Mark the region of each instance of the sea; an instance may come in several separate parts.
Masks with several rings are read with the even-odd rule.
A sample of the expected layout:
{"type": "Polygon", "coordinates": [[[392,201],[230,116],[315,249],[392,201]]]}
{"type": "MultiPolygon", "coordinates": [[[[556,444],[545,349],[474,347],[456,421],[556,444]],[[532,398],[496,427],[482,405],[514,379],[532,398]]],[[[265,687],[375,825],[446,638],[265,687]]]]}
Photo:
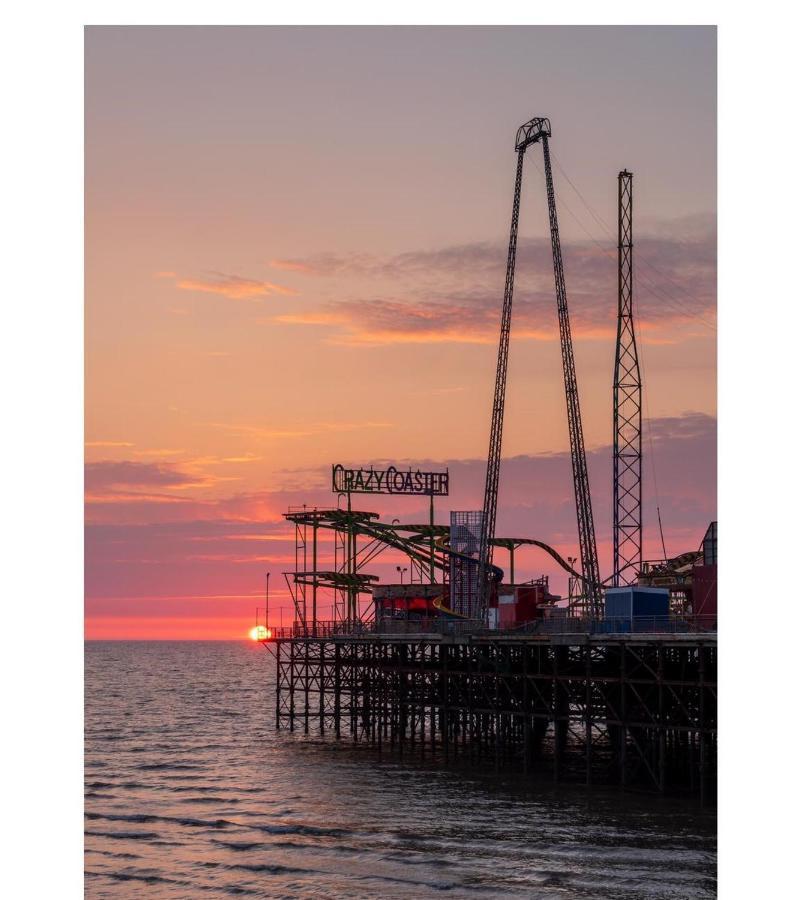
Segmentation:
{"type": "Polygon", "coordinates": [[[607,898],[613,900],[695,900],[716,897],[716,815],[693,800],[541,783],[471,771],[453,770],[334,739],[275,729],[274,660],[266,648],[254,642],[185,642],[87,642],[85,649],[85,895],[89,898],[202,898],[206,897],[333,898],[517,897],[544,900],[607,898]]]}

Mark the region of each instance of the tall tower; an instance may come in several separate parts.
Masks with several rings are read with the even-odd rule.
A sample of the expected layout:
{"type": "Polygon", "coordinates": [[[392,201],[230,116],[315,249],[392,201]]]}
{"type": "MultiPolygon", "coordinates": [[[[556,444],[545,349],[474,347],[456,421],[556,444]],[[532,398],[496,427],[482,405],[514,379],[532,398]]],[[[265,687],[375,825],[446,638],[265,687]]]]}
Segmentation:
{"type": "Polygon", "coordinates": [[[636,582],[642,558],[642,389],[633,317],[632,173],[624,170],[618,174],[618,316],[613,393],[613,586],[619,586],[636,582]]]}
{"type": "Polygon", "coordinates": [[[570,444],[586,613],[594,617],[602,611],[602,596],[584,442],[581,420],[561,249],[548,140],[551,135],[550,121],[537,116],[520,127],[515,138],[515,150],[518,154],[510,231],[500,337],[485,487],[483,518],[479,546],[479,578],[478,595],[481,600],[480,616],[485,616],[489,598],[492,547],[495,531],[508,360],[517,239],[524,153],[530,146],[542,142],[557,306],[559,321],[570,444]]]}

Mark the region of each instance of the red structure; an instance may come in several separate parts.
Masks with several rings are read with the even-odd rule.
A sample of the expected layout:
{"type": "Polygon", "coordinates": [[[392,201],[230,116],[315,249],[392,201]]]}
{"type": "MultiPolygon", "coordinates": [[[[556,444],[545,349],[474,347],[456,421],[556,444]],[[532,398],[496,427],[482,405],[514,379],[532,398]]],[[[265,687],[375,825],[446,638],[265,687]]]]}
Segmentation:
{"type": "Polygon", "coordinates": [[[543,617],[543,609],[552,599],[548,587],[548,578],[545,576],[529,583],[517,585],[501,585],[490,606],[491,627],[502,630],[519,626],[543,617]]]}
{"type": "Polygon", "coordinates": [[[412,619],[459,618],[449,607],[449,585],[445,583],[435,583],[433,584],[420,584],[378,585],[373,587],[373,597],[376,621],[380,624],[391,621],[412,619]]]}
{"type": "Polygon", "coordinates": [[[693,567],[692,602],[693,614],[698,617],[710,617],[717,620],[717,564],[701,565],[693,567]]]}
{"type": "Polygon", "coordinates": [[[713,521],[709,526],[703,539],[701,548],[702,556],[701,565],[695,565],[693,569],[692,608],[695,616],[702,617],[710,617],[714,619],[714,624],[717,624],[717,522],[713,521]]]}

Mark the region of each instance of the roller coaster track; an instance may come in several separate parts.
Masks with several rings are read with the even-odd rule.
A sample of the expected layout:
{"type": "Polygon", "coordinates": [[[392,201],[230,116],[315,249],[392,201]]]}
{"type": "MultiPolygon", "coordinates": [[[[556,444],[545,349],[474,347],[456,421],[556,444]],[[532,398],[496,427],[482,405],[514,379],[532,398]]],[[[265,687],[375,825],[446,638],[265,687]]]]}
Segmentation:
{"type": "MultiPolygon", "coordinates": [[[[387,523],[378,521],[377,514],[373,513],[333,509],[329,510],[309,510],[285,514],[285,518],[297,524],[317,527],[339,532],[351,532],[370,539],[370,543],[361,549],[368,562],[388,547],[401,552],[427,570],[431,560],[430,541],[434,539],[436,564],[444,571],[449,571],[451,556],[477,564],[474,558],[451,550],[449,546],[449,527],[442,525],[387,523]],[[371,545],[375,542],[382,546],[375,548],[371,545]]],[[[578,578],[583,577],[554,548],[544,542],[529,538],[492,538],[492,547],[511,549],[521,546],[534,546],[544,551],[568,574],[578,578]]],[[[372,592],[372,576],[358,574],[354,577],[358,589],[366,593],[372,592]]],[[[305,574],[317,577],[322,575],[348,581],[352,578],[342,573],[321,572],[305,574]]],[[[495,581],[501,581],[505,572],[499,567],[491,564],[491,573],[495,581]]]]}

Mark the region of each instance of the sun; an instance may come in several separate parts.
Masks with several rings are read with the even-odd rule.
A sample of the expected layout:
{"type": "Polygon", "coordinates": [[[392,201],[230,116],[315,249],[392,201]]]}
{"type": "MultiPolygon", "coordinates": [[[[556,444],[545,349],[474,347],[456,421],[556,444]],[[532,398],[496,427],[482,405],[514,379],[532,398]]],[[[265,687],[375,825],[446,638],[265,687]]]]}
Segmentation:
{"type": "Polygon", "coordinates": [[[261,641],[270,639],[272,635],[271,629],[261,625],[257,625],[250,629],[249,636],[253,641],[261,641]]]}

